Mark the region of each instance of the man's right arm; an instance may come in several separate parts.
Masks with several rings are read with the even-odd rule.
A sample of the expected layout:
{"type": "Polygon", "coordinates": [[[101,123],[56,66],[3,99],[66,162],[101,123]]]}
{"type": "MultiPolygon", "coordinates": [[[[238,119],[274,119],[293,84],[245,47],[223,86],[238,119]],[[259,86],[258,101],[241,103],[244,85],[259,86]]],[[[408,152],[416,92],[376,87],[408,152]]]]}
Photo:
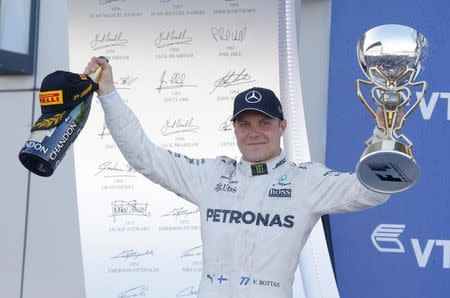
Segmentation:
{"type": "Polygon", "coordinates": [[[194,159],[187,158],[186,156],[168,151],[153,144],[147,136],[138,119],[127,105],[123,101],[113,85],[111,68],[106,61],[101,61],[91,60],[85,72],[87,74],[96,70],[95,63],[99,62],[103,70],[99,85],[98,96],[105,114],[105,122],[112,136],[126,160],[137,171],[156,183],[197,205],[200,205],[198,190],[202,189],[207,176],[208,168],[216,162],[214,160],[194,159]]]}

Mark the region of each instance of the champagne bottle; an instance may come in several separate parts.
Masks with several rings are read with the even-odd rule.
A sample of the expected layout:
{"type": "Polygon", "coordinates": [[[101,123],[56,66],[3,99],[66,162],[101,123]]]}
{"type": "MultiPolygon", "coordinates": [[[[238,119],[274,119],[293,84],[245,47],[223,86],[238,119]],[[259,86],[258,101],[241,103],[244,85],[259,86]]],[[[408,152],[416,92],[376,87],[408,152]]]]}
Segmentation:
{"type": "Polygon", "coordinates": [[[64,157],[68,149],[78,136],[83,128],[88,118],[91,106],[94,91],[98,89],[98,84],[101,74],[102,69],[99,67],[96,72],[92,73],[88,76],[62,71],[57,71],[45,77],[42,83],[39,97],[42,113],[42,115],[33,126],[28,140],[25,143],[19,153],[19,159],[24,166],[33,173],[45,177],[51,176],[64,157]]]}

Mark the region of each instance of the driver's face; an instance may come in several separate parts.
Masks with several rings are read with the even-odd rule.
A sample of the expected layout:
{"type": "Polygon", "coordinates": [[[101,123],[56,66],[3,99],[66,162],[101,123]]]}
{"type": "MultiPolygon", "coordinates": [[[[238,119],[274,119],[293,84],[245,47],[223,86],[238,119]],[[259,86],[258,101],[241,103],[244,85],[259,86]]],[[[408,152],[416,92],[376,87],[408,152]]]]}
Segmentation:
{"type": "Polygon", "coordinates": [[[287,126],[286,120],[281,120],[278,118],[273,118],[257,111],[247,111],[240,114],[234,123],[234,131],[239,149],[246,161],[254,163],[269,161],[279,155],[281,150],[280,147],[281,138],[287,126]]]}

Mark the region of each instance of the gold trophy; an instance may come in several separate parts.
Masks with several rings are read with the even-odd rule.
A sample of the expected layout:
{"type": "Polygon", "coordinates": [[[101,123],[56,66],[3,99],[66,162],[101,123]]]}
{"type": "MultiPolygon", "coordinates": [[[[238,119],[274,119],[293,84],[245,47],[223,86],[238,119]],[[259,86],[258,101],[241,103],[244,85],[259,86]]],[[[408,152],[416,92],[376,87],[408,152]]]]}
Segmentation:
{"type": "Polygon", "coordinates": [[[375,119],[379,132],[379,140],[374,142],[370,139],[366,142],[367,146],[358,163],[356,170],[357,176],[361,183],[368,188],[381,193],[396,193],[410,188],[417,182],[419,175],[419,168],[414,158],[411,150],[413,143],[403,134],[399,134],[407,117],[417,108],[420,102],[424,97],[427,86],[426,81],[413,82],[421,71],[427,52],[427,40],[423,35],[414,29],[403,25],[389,24],[375,27],[367,31],[357,43],[357,53],[360,66],[368,80],[357,79],[357,95],[369,112],[375,119]],[[372,101],[371,106],[362,93],[362,84],[371,87],[370,94],[372,101]],[[410,87],[414,89],[421,88],[420,94],[415,101],[411,103],[412,92],[410,87]]]}

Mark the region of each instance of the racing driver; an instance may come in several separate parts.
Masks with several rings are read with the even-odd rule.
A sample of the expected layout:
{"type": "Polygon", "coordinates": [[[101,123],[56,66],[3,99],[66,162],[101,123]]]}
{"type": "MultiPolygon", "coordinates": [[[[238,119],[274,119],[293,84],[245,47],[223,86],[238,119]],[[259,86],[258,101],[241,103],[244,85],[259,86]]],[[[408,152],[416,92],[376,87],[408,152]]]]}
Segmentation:
{"type": "Polygon", "coordinates": [[[360,184],[355,174],[335,172],[318,163],[296,164],[287,160],[280,146],[280,140],[287,126],[279,100],[272,91],[262,88],[252,88],[236,95],[232,119],[237,143],[242,156],[240,162],[224,156],[213,159],[191,159],[183,155],[158,147],[149,140],[135,115],[123,102],[114,87],[111,67],[107,61],[93,57],[83,73],[88,74],[101,67],[103,71],[99,84],[98,94],[104,111],[106,124],[123,155],[133,168],[149,179],[199,207],[201,220],[201,233],[203,252],[202,275],[198,293],[198,298],[292,298],[294,276],[299,260],[299,254],[318,219],[325,214],[360,210],[384,203],[389,196],[370,191],[360,184]]]}

